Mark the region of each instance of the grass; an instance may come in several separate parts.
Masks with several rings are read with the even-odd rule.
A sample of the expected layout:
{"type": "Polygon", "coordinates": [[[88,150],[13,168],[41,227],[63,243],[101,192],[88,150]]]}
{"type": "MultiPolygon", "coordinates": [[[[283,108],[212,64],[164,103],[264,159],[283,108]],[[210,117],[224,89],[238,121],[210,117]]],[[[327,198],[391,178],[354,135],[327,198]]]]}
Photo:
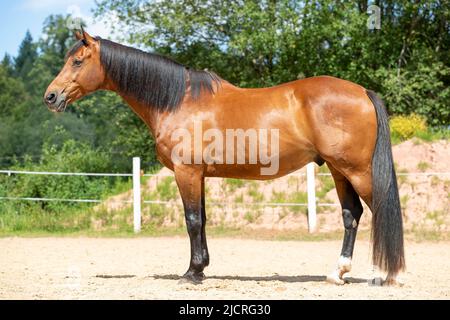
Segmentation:
{"type": "Polygon", "coordinates": [[[413,226],[412,230],[407,230],[405,233],[405,238],[410,241],[418,242],[433,241],[431,242],[438,241],[449,241],[450,239],[450,235],[449,233],[441,232],[437,230],[431,230],[418,226],[413,226]]]}
{"type": "Polygon", "coordinates": [[[413,224],[412,228],[406,231],[406,239],[413,240],[417,242],[430,241],[450,241],[450,233],[442,230],[442,226],[445,226],[446,222],[446,217],[447,213],[441,209],[436,211],[431,211],[426,213],[425,220],[433,223],[431,225],[427,225],[424,221],[417,223],[413,224]]]}
{"type": "Polygon", "coordinates": [[[264,196],[258,189],[258,184],[254,181],[252,181],[249,186],[248,189],[248,195],[253,198],[253,201],[256,202],[263,202],[264,200],[264,196]]]}
{"type": "Polygon", "coordinates": [[[168,201],[176,198],[178,193],[177,189],[173,182],[174,182],[174,178],[172,177],[165,177],[162,181],[158,183],[156,189],[153,193],[151,198],[154,199],[154,198],[158,198],[163,201],[168,201]]]}
{"type": "Polygon", "coordinates": [[[422,161],[420,161],[417,165],[417,169],[421,171],[422,172],[423,172],[430,168],[431,166],[428,162],[422,161]]]}
{"type": "Polygon", "coordinates": [[[426,217],[426,219],[431,220],[433,221],[438,228],[445,224],[445,212],[443,211],[430,211],[432,212],[427,212],[426,217]]]}
{"type": "MultiPolygon", "coordinates": [[[[263,240],[286,241],[311,241],[334,240],[342,240],[343,232],[338,232],[317,233],[311,234],[306,229],[286,230],[282,231],[269,229],[264,229],[258,230],[239,228],[232,228],[221,226],[214,226],[212,227],[207,227],[207,232],[208,238],[233,238],[263,240]]],[[[26,232],[0,232],[0,237],[9,237],[13,236],[28,237],[102,237],[109,238],[115,237],[126,238],[149,237],[172,237],[177,236],[188,237],[185,225],[178,227],[164,227],[154,228],[156,227],[143,228],[139,234],[134,233],[131,226],[126,230],[105,230],[100,232],[96,231],[84,230],[68,232],[58,232],[38,231],[38,230],[26,232]]],[[[363,230],[358,236],[359,239],[368,239],[363,230]]]]}
{"type": "Polygon", "coordinates": [[[224,182],[226,186],[229,191],[233,192],[239,188],[243,187],[245,185],[245,181],[240,179],[236,179],[226,178],[224,181],[224,182]]]}
{"type": "MultiPolygon", "coordinates": [[[[291,193],[282,192],[278,192],[274,191],[272,194],[271,202],[284,203],[307,203],[307,193],[305,192],[296,191],[291,193]]],[[[295,214],[297,214],[301,212],[305,214],[307,213],[307,208],[304,206],[289,206],[289,211],[290,211],[295,214]]]]}
{"type": "Polygon", "coordinates": [[[445,128],[429,128],[428,130],[424,131],[419,131],[416,135],[416,137],[426,142],[431,142],[439,140],[446,140],[450,139],[450,130],[445,128]]]}
{"type": "MultiPolygon", "coordinates": [[[[127,179],[119,180],[118,179],[118,183],[114,184],[112,188],[106,192],[103,196],[104,199],[108,197],[108,196],[120,194],[130,191],[130,190],[132,187],[132,179],[130,178],[125,178],[127,179]]],[[[148,179],[148,177],[143,177],[143,179],[148,179]]]]}
{"type": "Polygon", "coordinates": [[[299,181],[299,177],[297,177],[291,176],[290,178],[289,176],[287,183],[288,181],[288,187],[291,188],[295,188],[295,190],[298,190],[299,181]]]}
{"type": "MultiPolygon", "coordinates": [[[[423,143],[427,143],[436,141],[441,140],[450,140],[450,129],[446,128],[428,128],[425,130],[420,130],[414,133],[414,134],[411,138],[413,139],[413,143],[416,145],[423,143]]],[[[397,134],[393,133],[391,136],[391,141],[393,145],[395,145],[405,141],[405,140],[397,134]]]]}
{"type": "Polygon", "coordinates": [[[435,187],[436,186],[441,182],[440,178],[436,176],[432,176],[431,179],[431,186],[435,187]]]}
{"type": "MultiPolygon", "coordinates": [[[[95,207],[85,204],[81,204],[56,212],[50,212],[40,207],[40,204],[26,204],[13,206],[7,203],[0,205],[0,235],[39,234],[92,234],[101,235],[105,233],[122,234],[133,233],[132,218],[132,208],[128,207],[110,212],[101,206],[95,207]]],[[[165,218],[169,218],[174,216],[174,208],[155,204],[143,205],[142,212],[142,218],[143,222],[142,227],[143,231],[158,229],[162,224],[165,218]]]]}
{"type": "Polygon", "coordinates": [[[244,218],[244,219],[250,223],[254,223],[257,219],[256,215],[249,211],[245,213],[244,218]]]}
{"type": "Polygon", "coordinates": [[[400,185],[405,184],[408,180],[408,176],[406,175],[398,175],[398,173],[400,173],[404,174],[408,173],[408,170],[404,169],[398,169],[397,172],[397,180],[399,184],[400,185]]]}
{"type": "Polygon", "coordinates": [[[3,203],[0,207],[0,232],[11,232],[16,233],[34,231],[39,231],[52,233],[67,232],[75,232],[88,229],[91,225],[91,219],[94,214],[90,213],[83,215],[78,213],[84,211],[90,211],[89,206],[85,205],[81,205],[78,207],[69,207],[59,212],[46,211],[38,204],[29,204],[3,203]]]}
{"type": "Polygon", "coordinates": [[[239,194],[241,195],[236,196],[234,200],[236,203],[243,203],[243,196],[244,198],[243,194],[239,194]]]}
{"type": "MultiPolygon", "coordinates": [[[[121,229],[89,230],[60,229],[56,231],[40,230],[13,231],[11,230],[0,229],[0,237],[74,237],[130,238],[149,237],[188,237],[185,224],[175,227],[159,227],[152,225],[144,225],[140,233],[135,234],[131,225],[121,229]]],[[[207,234],[208,238],[229,238],[280,241],[341,241],[343,237],[343,231],[337,231],[309,233],[306,228],[287,230],[259,229],[260,230],[251,229],[227,227],[223,226],[207,226],[207,234]]],[[[404,231],[406,241],[423,242],[450,241],[450,234],[433,230],[425,229],[419,226],[415,226],[411,229],[404,231]]],[[[359,230],[357,241],[370,241],[370,230],[359,230]]]]}
{"type": "Polygon", "coordinates": [[[409,200],[409,195],[404,195],[400,197],[401,208],[404,210],[405,209],[409,200]]]}
{"type": "Polygon", "coordinates": [[[316,191],[316,197],[317,197],[319,201],[321,201],[325,200],[327,193],[331,190],[335,188],[335,184],[333,178],[329,176],[318,176],[321,182],[321,187],[317,190],[316,191]]]}
{"type": "Polygon", "coordinates": [[[318,172],[321,173],[330,173],[330,171],[328,167],[326,166],[328,165],[323,165],[319,167],[318,172]]]}

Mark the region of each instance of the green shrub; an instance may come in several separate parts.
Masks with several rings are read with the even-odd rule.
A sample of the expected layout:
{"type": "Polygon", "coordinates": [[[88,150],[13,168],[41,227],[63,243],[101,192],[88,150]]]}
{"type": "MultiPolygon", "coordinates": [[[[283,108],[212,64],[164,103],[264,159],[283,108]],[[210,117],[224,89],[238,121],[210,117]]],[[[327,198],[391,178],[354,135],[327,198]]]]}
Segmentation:
{"type": "Polygon", "coordinates": [[[391,134],[394,139],[406,140],[415,136],[422,132],[426,132],[427,130],[426,120],[421,116],[414,114],[405,116],[401,115],[392,117],[390,120],[390,124],[391,134]]]}
{"type": "MultiPolygon", "coordinates": [[[[43,175],[22,175],[18,174],[10,176],[0,176],[0,185],[2,185],[0,192],[0,196],[17,197],[48,198],[73,199],[101,199],[107,194],[121,181],[127,180],[115,177],[65,176],[43,175]]],[[[108,154],[92,148],[89,145],[72,140],[68,140],[59,148],[53,145],[44,144],[42,158],[40,163],[36,164],[30,161],[26,161],[22,164],[15,164],[12,169],[20,171],[28,170],[33,171],[68,172],[94,172],[101,173],[108,172],[112,161],[108,154]]],[[[70,206],[78,206],[74,203],[62,202],[42,202],[38,203],[40,207],[53,212],[61,210],[70,206]]],[[[29,203],[30,206],[37,205],[29,203]]]]}

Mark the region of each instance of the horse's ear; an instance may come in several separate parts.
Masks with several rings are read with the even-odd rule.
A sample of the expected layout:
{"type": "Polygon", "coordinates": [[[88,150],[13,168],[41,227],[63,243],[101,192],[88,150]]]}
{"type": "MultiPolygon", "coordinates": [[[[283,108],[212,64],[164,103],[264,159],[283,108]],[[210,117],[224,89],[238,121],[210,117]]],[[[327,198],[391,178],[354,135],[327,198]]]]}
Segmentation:
{"type": "Polygon", "coordinates": [[[84,39],[83,34],[81,31],[77,30],[76,31],[75,29],[74,34],[77,40],[82,40],[84,39]]]}
{"type": "Polygon", "coordinates": [[[76,36],[77,40],[81,40],[85,46],[89,46],[89,44],[96,40],[90,36],[86,31],[85,32],[82,26],[81,27],[81,31],[77,30],[75,32],[75,38],[76,36]]]}

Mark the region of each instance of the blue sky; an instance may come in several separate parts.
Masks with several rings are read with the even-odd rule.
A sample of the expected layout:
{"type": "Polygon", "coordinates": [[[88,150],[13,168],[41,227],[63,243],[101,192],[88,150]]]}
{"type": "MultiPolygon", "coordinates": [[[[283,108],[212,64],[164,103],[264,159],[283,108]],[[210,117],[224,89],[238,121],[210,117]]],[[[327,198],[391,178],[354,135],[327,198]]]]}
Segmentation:
{"type": "Polygon", "coordinates": [[[2,40],[0,43],[0,58],[1,60],[6,52],[14,56],[17,54],[18,48],[27,30],[29,29],[35,41],[41,36],[44,19],[51,14],[64,14],[71,13],[82,18],[87,24],[87,30],[92,34],[107,37],[109,36],[108,31],[105,25],[102,21],[94,21],[92,11],[95,6],[95,0],[19,0],[15,1],[7,0],[0,0],[0,11],[1,13],[0,26],[2,40]]]}

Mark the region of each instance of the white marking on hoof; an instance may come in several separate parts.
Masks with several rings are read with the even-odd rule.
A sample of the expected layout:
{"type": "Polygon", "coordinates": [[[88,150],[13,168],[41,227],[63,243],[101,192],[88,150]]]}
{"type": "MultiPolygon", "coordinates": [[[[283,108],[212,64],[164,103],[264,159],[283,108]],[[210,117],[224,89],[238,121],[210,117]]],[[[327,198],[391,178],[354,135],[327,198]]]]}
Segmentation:
{"type": "Polygon", "coordinates": [[[338,263],[337,269],[331,274],[327,277],[327,282],[339,285],[342,285],[348,282],[343,277],[343,275],[351,270],[351,258],[340,256],[338,263]]]}
{"type": "Polygon", "coordinates": [[[342,271],[341,277],[344,273],[351,271],[351,262],[352,262],[351,258],[346,257],[342,256],[341,255],[338,261],[338,269],[342,271]]]}
{"type": "Polygon", "coordinates": [[[344,285],[345,283],[345,282],[339,275],[340,271],[339,270],[335,270],[333,273],[327,276],[326,281],[333,284],[340,285],[344,285]]]}

